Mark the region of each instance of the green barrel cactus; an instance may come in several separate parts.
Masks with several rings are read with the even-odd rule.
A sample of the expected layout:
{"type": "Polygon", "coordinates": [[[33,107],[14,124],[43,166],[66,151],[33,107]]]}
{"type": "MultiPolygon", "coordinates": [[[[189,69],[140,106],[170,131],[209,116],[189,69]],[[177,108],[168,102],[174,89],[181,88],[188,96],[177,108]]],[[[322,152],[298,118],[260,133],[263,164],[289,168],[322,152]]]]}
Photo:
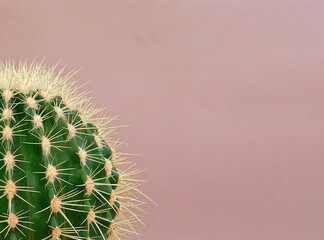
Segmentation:
{"type": "Polygon", "coordinates": [[[127,160],[127,155],[114,150],[119,147],[120,143],[114,140],[113,133],[115,128],[108,125],[112,119],[101,114],[87,96],[87,93],[79,93],[75,83],[70,81],[72,74],[62,75],[62,71],[56,74],[55,67],[50,68],[43,64],[22,62],[17,66],[13,63],[0,64],[0,188],[0,239],[49,239],[53,240],[66,239],[126,239],[131,234],[139,235],[133,227],[136,222],[141,222],[141,206],[144,202],[139,195],[145,196],[138,188],[140,181],[136,175],[141,170],[134,169],[127,160]]]}

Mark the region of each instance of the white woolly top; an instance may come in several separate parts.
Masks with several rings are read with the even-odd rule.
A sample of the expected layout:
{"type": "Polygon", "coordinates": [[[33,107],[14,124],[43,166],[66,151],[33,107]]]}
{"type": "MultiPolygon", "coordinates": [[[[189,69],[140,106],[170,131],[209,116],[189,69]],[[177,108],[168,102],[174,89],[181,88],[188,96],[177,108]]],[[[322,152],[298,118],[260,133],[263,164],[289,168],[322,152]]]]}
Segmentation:
{"type": "Polygon", "coordinates": [[[60,96],[64,104],[71,110],[78,110],[83,123],[93,123],[98,129],[100,139],[109,140],[107,134],[103,134],[111,131],[111,125],[108,131],[107,123],[117,117],[109,117],[103,112],[104,108],[97,108],[89,96],[87,91],[79,92],[80,88],[84,85],[77,86],[75,82],[70,79],[77,71],[73,71],[64,75],[62,70],[56,72],[57,65],[50,67],[43,62],[37,63],[33,61],[32,63],[28,64],[27,61],[21,61],[17,66],[14,62],[0,63],[0,89],[3,90],[2,95],[9,95],[15,92],[20,92],[26,94],[33,92],[38,91],[46,101],[50,101],[53,97],[60,96]],[[95,116],[100,113],[99,117],[95,116]]]}

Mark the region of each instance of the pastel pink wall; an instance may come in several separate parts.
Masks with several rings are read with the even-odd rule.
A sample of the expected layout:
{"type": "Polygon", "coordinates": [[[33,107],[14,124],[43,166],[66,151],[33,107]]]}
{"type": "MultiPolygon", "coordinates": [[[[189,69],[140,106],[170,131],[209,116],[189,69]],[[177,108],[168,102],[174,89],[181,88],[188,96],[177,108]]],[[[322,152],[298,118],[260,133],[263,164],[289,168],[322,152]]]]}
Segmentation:
{"type": "Polygon", "coordinates": [[[146,227],[139,230],[144,233],[143,240],[187,239],[214,240],[317,240],[324,238],[324,110],[324,2],[308,0],[237,1],[227,0],[173,1],[133,0],[129,1],[97,0],[86,1],[72,0],[41,1],[0,1],[0,60],[41,59],[45,56],[48,63],[55,64],[62,58],[60,66],[69,69],[84,67],[74,78],[81,83],[91,81],[88,85],[100,106],[108,106],[111,114],[119,114],[119,121],[115,124],[130,124],[134,126],[120,129],[120,137],[129,139],[124,151],[141,154],[132,159],[148,170],[144,175],[149,181],[143,187],[146,193],[157,202],[160,206],[147,205],[146,227]]]}

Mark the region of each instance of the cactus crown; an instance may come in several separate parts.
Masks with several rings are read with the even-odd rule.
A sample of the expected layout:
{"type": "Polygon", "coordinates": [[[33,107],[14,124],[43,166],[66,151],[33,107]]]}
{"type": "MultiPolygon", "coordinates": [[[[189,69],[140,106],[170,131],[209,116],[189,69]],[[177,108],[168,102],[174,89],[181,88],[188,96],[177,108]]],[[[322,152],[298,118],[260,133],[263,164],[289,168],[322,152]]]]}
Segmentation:
{"type": "Polygon", "coordinates": [[[17,67],[12,63],[0,64],[0,208],[0,239],[50,239],[54,240],[63,239],[124,239],[130,234],[138,235],[133,226],[135,222],[140,222],[140,207],[144,202],[138,198],[139,194],[145,196],[138,188],[140,180],[135,175],[141,171],[127,165],[126,155],[114,150],[121,144],[113,139],[114,128],[107,124],[113,119],[103,115],[97,116],[102,111],[96,108],[85,93],[78,94],[78,88],[70,79],[73,73],[63,75],[62,71],[55,75],[55,67],[50,68],[43,64],[21,62],[17,67]]]}

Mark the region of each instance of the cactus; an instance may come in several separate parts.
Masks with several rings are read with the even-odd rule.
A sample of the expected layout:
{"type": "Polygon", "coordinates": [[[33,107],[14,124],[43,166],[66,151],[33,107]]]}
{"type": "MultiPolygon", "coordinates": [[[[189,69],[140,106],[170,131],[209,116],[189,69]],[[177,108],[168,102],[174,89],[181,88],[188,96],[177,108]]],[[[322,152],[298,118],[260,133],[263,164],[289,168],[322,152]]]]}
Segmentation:
{"type": "Polygon", "coordinates": [[[115,128],[108,125],[113,118],[104,116],[90,100],[86,92],[78,93],[79,89],[70,79],[74,72],[64,75],[60,72],[56,73],[55,67],[49,67],[45,64],[21,62],[17,66],[10,62],[5,64],[0,64],[0,173],[0,239],[49,239],[53,240],[66,239],[126,239],[131,234],[139,235],[134,228],[135,222],[141,222],[141,205],[145,203],[138,195],[146,196],[138,188],[140,181],[136,175],[142,171],[129,166],[127,155],[114,150],[120,146],[120,142],[115,140],[113,135],[115,128]]]}

